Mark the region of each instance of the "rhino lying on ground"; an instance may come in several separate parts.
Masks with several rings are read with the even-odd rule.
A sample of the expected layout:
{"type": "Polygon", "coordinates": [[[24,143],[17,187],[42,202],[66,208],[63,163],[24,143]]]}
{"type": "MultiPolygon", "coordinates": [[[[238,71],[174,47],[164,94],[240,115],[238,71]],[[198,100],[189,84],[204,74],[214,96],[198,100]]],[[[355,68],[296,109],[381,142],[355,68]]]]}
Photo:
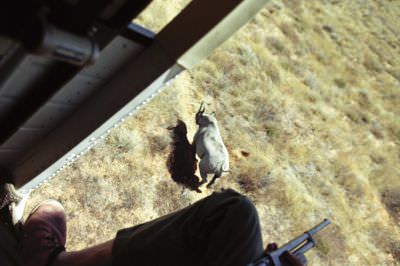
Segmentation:
{"type": "Polygon", "coordinates": [[[214,114],[204,114],[205,110],[204,103],[202,103],[195,117],[196,123],[198,125],[198,129],[194,137],[193,143],[195,146],[197,155],[201,158],[199,165],[201,178],[201,184],[206,183],[208,174],[214,174],[214,175],[211,181],[206,187],[210,187],[224,172],[228,172],[229,168],[229,155],[221,137],[216,118],[214,114]]]}

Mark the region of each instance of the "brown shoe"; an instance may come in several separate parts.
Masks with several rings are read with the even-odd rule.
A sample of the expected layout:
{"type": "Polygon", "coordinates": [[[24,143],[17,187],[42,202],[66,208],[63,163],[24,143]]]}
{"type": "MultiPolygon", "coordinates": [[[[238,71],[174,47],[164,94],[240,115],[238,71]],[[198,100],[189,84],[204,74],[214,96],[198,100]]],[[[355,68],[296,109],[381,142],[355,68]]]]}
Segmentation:
{"type": "Polygon", "coordinates": [[[64,209],[58,201],[52,200],[47,200],[36,207],[29,216],[23,226],[22,253],[23,258],[27,266],[46,266],[50,265],[59,253],[65,250],[66,236],[66,217],[64,209]]]}

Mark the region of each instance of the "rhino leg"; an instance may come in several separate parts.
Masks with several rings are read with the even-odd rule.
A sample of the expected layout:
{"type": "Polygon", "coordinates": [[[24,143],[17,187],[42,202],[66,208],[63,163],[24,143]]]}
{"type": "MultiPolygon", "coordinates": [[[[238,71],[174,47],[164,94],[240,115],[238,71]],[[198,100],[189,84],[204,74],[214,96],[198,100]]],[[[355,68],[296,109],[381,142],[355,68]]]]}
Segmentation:
{"type": "Polygon", "coordinates": [[[218,173],[220,172],[216,173],[215,174],[212,179],[210,183],[207,184],[207,188],[210,188],[214,183],[217,178],[221,177],[222,173],[218,173]]]}
{"type": "Polygon", "coordinates": [[[206,169],[202,163],[204,161],[201,161],[199,166],[200,170],[200,175],[202,180],[200,181],[200,185],[205,184],[203,183],[207,183],[207,173],[206,169]]]}

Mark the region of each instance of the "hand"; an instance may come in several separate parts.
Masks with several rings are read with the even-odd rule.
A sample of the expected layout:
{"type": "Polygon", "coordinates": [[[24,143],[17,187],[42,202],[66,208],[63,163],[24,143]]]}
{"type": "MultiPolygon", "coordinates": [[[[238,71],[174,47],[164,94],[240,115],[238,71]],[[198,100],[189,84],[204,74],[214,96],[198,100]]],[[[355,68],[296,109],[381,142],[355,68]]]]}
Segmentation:
{"type": "MultiPolygon", "coordinates": [[[[293,266],[305,266],[306,264],[307,263],[303,263],[299,258],[287,251],[285,252],[284,252],[280,258],[282,265],[293,266]]],[[[275,243],[269,243],[266,248],[265,251],[265,253],[269,253],[273,251],[278,249],[278,245],[275,243]]]]}
{"type": "Polygon", "coordinates": [[[304,263],[296,256],[287,251],[283,253],[281,258],[280,258],[283,264],[283,265],[298,266],[304,266],[307,264],[305,263],[304,263]]]}

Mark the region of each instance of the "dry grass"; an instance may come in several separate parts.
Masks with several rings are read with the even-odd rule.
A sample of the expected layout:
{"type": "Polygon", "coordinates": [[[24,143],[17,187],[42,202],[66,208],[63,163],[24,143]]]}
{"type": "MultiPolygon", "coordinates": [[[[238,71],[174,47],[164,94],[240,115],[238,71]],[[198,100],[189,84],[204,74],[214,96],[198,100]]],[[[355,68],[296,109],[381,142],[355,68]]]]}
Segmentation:
{"type": "MultiPolygon", "coordinates": [[[[68,245],[70,249],[77,249],[112,238],[117,229],[142,222],[185,206],[213,191],[207,190],[200,195],[194,192],[184,191],[169,179],[165,164],[169,149],[168,126],[174,125],[177,116],[188,124],[189,136],[195,132],[194,115],[202,99],[209,104],[208,109],[216,111],[224,138],[231,157],[232,172],[217,181],[214,190],[229,186],[246,194],[255,202],[260,214],[265,242],[274,241],[282,243],[327,217],[334,223],[319,237],[320,245],[308,254],[312,265],[400,265],[400,118],[400,85],[399,81],[400,55],[400,3],[396,1],[287,1],[272,2],[251,21],[197,68],[183,74],[164,92],[111,134],[108,138],[49,183],[34,193],[32,203],[48,197],[59,199],[67,206],[69,222],[68,245]]],[[[140,22],[158,31],[187,1],[153,1],[152,7],[139,18],[140,22]]]]}

